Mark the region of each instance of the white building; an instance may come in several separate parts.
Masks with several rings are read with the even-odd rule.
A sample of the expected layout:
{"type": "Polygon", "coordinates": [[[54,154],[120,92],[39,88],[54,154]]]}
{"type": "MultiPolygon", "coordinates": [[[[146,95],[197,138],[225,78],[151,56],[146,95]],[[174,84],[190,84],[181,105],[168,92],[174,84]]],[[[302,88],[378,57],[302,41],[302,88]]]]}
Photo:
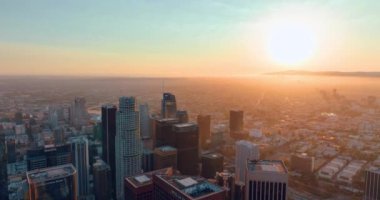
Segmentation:
{"type": "Polygon", "coordinates": [[[380,167],[379,169],[369,170],[366,171],[365,176],[365,185],[364,200],[380,200],[380,167]]]}
{"type": "Polygon", "coordinates": [[[245,183],[245,172],[247,160],[259,160],[260,158],[259,150],[259,146],[249,141],[243,140],[241,140],[236,142],[236,146],[235,167],[235,173],[236,179],[234,180],[238,183],[245,183]]]}
{"type": "Polygon", "coordinates": [[[283,162],[279,160],[265,160],[253,161],[249,160],[251,161],[247,161],[246,175],[245,188],[245,200],[263,200],[267,199],[276,200],[287,200],[288,180],[288,172],[283,162]]]}
{"type": "Polygon", "coordinates": [[[124,200],[124,178],[130,176],[141,173],[142,145],[140,138],[139,119],[139,112],[135,111],[135,106],[136,102],[134,97],[120,97],[119,102],[119,109],[116,116],[116,134],[115,143],[116,165],[116,198],[120,200],[124,200]]]}

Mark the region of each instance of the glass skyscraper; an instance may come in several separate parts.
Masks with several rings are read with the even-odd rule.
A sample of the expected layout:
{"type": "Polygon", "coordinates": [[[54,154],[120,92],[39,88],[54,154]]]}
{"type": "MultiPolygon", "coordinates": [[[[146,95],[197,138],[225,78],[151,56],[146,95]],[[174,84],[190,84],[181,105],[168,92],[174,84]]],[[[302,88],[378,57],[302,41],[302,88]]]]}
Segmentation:
{"type": "Polygon", "coordinates": [[[115,144],[116,162],[116,195],[117,199],[124,199],[124,187],[123,189],[124,178],[130,176],[141,173],[142,145],[140,138],[139,121],[139,112],[135,111],[136,101],[134,97],[119,97],[119,110],[116,116],[116,130],[117,128],[115,144]]]}

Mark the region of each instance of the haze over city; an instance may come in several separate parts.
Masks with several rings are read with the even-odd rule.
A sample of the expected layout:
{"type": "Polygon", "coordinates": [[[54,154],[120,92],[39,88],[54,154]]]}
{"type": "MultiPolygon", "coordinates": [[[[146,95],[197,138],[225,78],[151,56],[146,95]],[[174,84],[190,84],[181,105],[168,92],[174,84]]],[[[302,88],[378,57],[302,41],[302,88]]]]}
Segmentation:
{"type": "Polygon", "coordinates": [[[328,0],[250,1],[204,0],[180,1],[168,0],[110,1],[90,0],[76,1],[72,0],[60,1],[37,0],[31,1],[0,1],[0,200],[285,200],[380,200],[380,56],[380,1],[328,0]]]}
{"type": "Polygon", "coordinates": [[[190,76],[238,76],[293,69],[320,71],[378,71],[380,59],[377,54],[380,50],[380,21],[378,14],[380,4],[377,0],[359,1],[324,0],[320,1],[226,1],[220,0],[179,2],[170,0],[153,2],[149,1],[58,1],[38,0],[40,1],[2,1],[0,9],[0,63],[2,75],[54,75],[99,76],[177,77],[190,76]]]}

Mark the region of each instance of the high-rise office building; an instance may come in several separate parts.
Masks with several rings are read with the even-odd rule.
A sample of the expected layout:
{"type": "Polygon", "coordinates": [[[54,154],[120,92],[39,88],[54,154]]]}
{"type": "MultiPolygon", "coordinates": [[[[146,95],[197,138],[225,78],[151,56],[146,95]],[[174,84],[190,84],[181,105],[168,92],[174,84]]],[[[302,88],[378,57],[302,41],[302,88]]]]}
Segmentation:
{"type": "Polygon", "coordinates": [[[380,168],[376,168],[378,169],[370,169],[365,171],[365,187],[364,196],[363,200],[380,200],[380,168]]]}
{"type": "Polygon", "coordinates": [[[143,148],[145,149],[143,149],[142,160],[142,169],[144,172],[148,172],[153,170],[154,168],[154,154],[152,150],[148,149],[143,148]]]}
{"type": "Polygon", "coordinates": [[[8,163],[12,163],[16,162],[17,158],[16,151],[16,135],[14,133],[10,134],[5,133],[5,139],[7,154],[7,161],[8,163]]]}
{"type": "Polygon", "coordinates": [[[156,148],[154,151],[154,169],[157,170],[164,168],[171,167],[174,169],[177,169],[177,149],[173,147],[169,146],[163,146],[156,148]]]}
{"type": "Polygon", "coordinates": [[[199,128],[199,129],[200,146],[204,149],[207,143],[207,140],[210,140],[211,138],[211,116],[209,115],[198,115],[197,117],[197,121],[199,128]]]}
{"type": "Polygon", "coordinates": [[[7,158],[8,157],[7,154],[6,148],[5,136],[1,127],[0,125],[0,199],[8,200],[8,182],[7,163],[8,163],[7,158]]]}
{"type": "Polygon", "coordinates": [[[60,145],[46,145],[45,147],[41,147],[27,150],[27,165],[28,171],[32,170],[39,169],[61,165],[72,163],[72,158],[71,145],[69,144],[64,144],[60,145]]]}
{"type": "Polygon", "coordinates": [[[139,119],[139,113],[135,109],[136,101],[134,97],[119,97],[119,110],[116,116],[116,138],[115,142],[116,164],[116,198],[120,200],[124,198],[124,187],[123,189],[124,178],[128,176],[132,176],[141,172],[142,146],[139,127],[140,126],[139,119]]]}
{"type": "Polygon", "coordinates": [[[225,200],[225,191],[222,187],[213,184],[209,182],[205,179],[201,177],[192,177],[184,175],[153,175],[154,188],[153,195],[155,200],[169,200],[167,199],[176,200],[225,200]]]}
{"type": "Polygon", "coordinates": [[[116,165],[115,154],[116,156],[115,150],[116,128],[116,117],[117,107],[114,105],[106,104],[108,105],[103,105],[101,109],[102,131],[102,159],[110,166],[111,170],[111,179],[112,179],[111,183],[112,187],[111,188],[111,192],[114,198],[116,198],[116,189],[116,165]]]}
{"type": "Polygon", "coordinates": [[[162,118],[176,118],[177,110],[176,99],[175,95],[174,95],[170,93],[163,93],[163,96],[161,108],[161,112],[162,118]]]}
{"type": "Polygon", "coordinates": [[[178,119],[174,118],[167,118],[163,119],[156,119],[155,124],[154,133],[155,131],[154,140],[154,148],[166,145],[173,146],[175,146],[176,142],[175,134],[174,133],[172,129],[173,125],[179,123],[178,119]]]}
{"type": "Polygon", "coordinates": [[[150,124],[149,107],[147,103],[144,104],[140,104],[139,106],[140,120],[140,129],[141,137],[142,139],[146,139],[151,138],[150,132],[151,134],[150,127],[151,127],[150,124]]]}
{"type": "Polygon", "coordinates": [[[288,177],[288,173],[286,167],[282,161],[274,160],[248,160],[247,162],[245,188],[245,200],[264,200],[268,199],[275,200],[287,200],[288,177]]]}
{"type": "Polygon", "coordinates": [[[70,121],[72,125],[78,128],[87,124],[88,116],[87,110],[86,107],[86,102],[85,98],[77,97],[76,97],[73,103],[70,108],[70,121]]]}
{"type": "Polygon", "coordinates": [[[240,110],[231,110],[230,113],[230,134],[235,134],[233,133],[243,131],[244,125],[243,116],[244,118],[244,112],[240,110]]]}
{"type": "Polygon", "coordinates": [[[153,200],[153,189],[154,191],[153,176],[155,174],[170,175],[174,172],[172,168],[164,168],[162,169],[161,169],[133,176],[125,178],[124,186],[125,188],[125,200],[153,200]]]}
{"type": "Polygon", "coordinates": [[[111,170],[109,165],[99,158],[93,165],[93,177],[95,200],[107,200],[111,199],[111,180],[112,182],[111,174],[111,170]]]}
{"type": "Polygon", "coordinates": [[[217,172],[222,172],[223,170],[223,165],[224,159],[223,155],[216,153],[212,153],[210,154],[202,155],[201,160],[202,158],[202,174],[201,172],[202,177],[204,177],[210,179],[214,179],[216,175],[217,172]]]}
{"type": "Polygon", "coordinates": [[[199,139],[198,126],[194,123],[183,123],[179,124],[175,124],[172,129],[174,133],[175,139],[175,148],[177,148],[178,157],[177,158],[177,168],[182,174],[189,175],[198,175],[199,146],[199,139]]]}
{"type": "Polygon", "coordinates": [[[40,169],[27,172],[27,179],[29,187],[29,200],[59,199],[64,200],[77,200],[77,185],[76,180],[77,172],[75,168],[72,164],[67,164],[48,168],[40,169]]]}
{"type": "Polygon", "coordinates": [[[69,143],[71,144],[72,158],[72,162],[74,166],[75,166],[77,170],[78,196],[79,199],[85,199],[90,195],[89,178],[90,167],[89,162],[89,147],[87,138],[83,136],[81,136],[77,137],[69,138],[69,143]]]}
{"type": "Polygon", "coordinates": [[[188,112],[185,110],[178,110],[176,114],[176,118],[178,119],[180,123],[187,123],[189,120],[188,112]]]}
{"type": "Polygon", "coordinates": [[[247,160],[259,160],[260,158],[259,150],[259,146],[249,141],[243,140],[239,140],[241,141],[237,141],[235,146],[236,148],[235,165],[236,171],[235,169],[236,180],[235,178],[236,183],[245,183],[245,172],[247,160]]]}

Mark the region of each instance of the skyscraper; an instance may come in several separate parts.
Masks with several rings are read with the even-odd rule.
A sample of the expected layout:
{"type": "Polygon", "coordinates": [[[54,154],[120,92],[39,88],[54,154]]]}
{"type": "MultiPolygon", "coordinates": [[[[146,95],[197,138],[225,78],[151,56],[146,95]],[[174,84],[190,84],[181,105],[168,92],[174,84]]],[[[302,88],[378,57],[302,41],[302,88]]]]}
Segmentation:
{"type": "Polygon", "coordinates": [[[7,165],[7,154],[6,149],[5,136],[2,131],[1,126],[0,127],[0,199],[8,200],[8,184],[7,165]]]}
{"type": "Polygon", "coordinates": [[[164,168],[171,167],[174,169],[177,169],[177,149],[173,147],[169,146],[163,146],[156,148],[154,151],[154,169],[157,170],[164,168]]]}
{"type": "Polygon", "coordinates": [[[200,145],[203,149],[206,145],[206,143],[211,137],[211,116],[209,115],[198,115],[197,118],[197,122],[199,127],[199,131],[200,145]]]}
{"type": "Polygon", "coordinates": [[[247,160],[259,160],[260,156],[259,155],[259,147],[256,145],[248,141],[244,140],[241,140],[236,142],[236,146],[235,167],[236,171],[235,169],[236,180],[235,178],[236,183],[245,183],[245,172],[247,160]]]}
{"type": "Polygon", "coordinates": [[[111,197],[111,170],[109,165],[99,158],[93,165],[94,188],[95,200],[104,200],[102,199],[109,200],[111,197]]]}
{"type": "Polygon", "coordinates": [[[380,169],[378,168],[376,169],[372,169],[365,171],[365,187],[364,196],[363,200],[380,200],[380,169]]]}
{"type": "Polygon", "coordinates": [[[174,124],[178,124],[179,123],[178,119],[174,118],[166,118],[164,119],[157,119],[155,122],[155,126],[154,131],[155,129],[154,140],[154,147],[158,147],[166,145],[173,146],[177,145],[176,144],[176,140],[175,135],[172,128],[174,124]]]}
{"type": "Polygon", "coordinates": [[[230,113],[230,134],[235,134],[233,133],[243,131],[244,125],[243,116],[244,118],[244,112],[240,110],[231,110],[230,113]]]}
{"type": "Polygon", "coordinates": [[[202,155],[202,174],[201,172],[202,177],[209,178],[207,179],[211,178],[211,179],[215,178],[217,172],[222,172],[223,170],[223,165],[224,159],[223,155],[216,153],[212,153],[210,154],[202,155]]]}
{"type": "Polygon", "coordinates": [[[150,124],[149,107],[147,103],[143,104],[141,104],[139,105],[140,121],[140,131],[142,139],[147,139],[151,137],[150,132],[151,134],[150,127],[151,127],[150,124]]]}
{"type": "Polygon", "coordinates": [[[187,123],[189,121],[189,117],[187,111],[185,110],[178,110],[176,115],[176,119],[177,117],[179,121],[181,123],[187,123]]]}
{"type": "Polygon", "coordinates": [[[124,199],[124,190],[123,185],[125,177],[130,176],[137,174],[141,172],[141,167],[142,145],[141,143],[139,125],[140,127],[139,118],[139,113],[135,109],[136,102],[134,97],[119,97],[119,110],[116,116],[116,128],[117,128],[115,144],[116,162],[116,196],[118,200],[124,199]]]}
{"type": "Polygon", "coordinates": [[[66,200],[77,200],[77,185],[76,180],[77,172],[75,168],[72,164],[67,164],[48,168],[40,169],[27,172],[27,179],[29,187],[29,200],[57,199],[66,200]]]}
{"type": "Polygon", "coordinates": [[[108,105],[103,105],[101,109],[102,130],[102,155],[103,161],[104,161],[110,166],[111,170],[111,176],[112,182],[111,181],[112,188],[111,186],[112,191],[111,192],[114,198],[116,198],[115,194],[116,182],[116,170],[115,149],[116,127],[116,117],[117,107],[114,105],[106,104],[108,105]]]}
{"type": "Polygon", "coordinates": [[[154,168],[154,154],[152,150],[144,148],[143,150],[142,161],[142,168],[144,172],[148,172],[153,170],[154,168]]]}
{"type": "Polygon", "coordinates": [[[72,155],[71,148],[70,144],[66,144],[64,145],[51,145],[39,148],[31,149],[27,150],[27,165],[28,171],[32,170],[39,169],[61,165],[68,164],[72,162],[72,155]]]}
{"type": "Polygon", "coordinates": [[[177,113],[177,110],[176,99],[175,95],[174,95],[170,93],[163,93],[163,95],[161,111],[162,118],[175,118],[177,113]]]}
{"type": "Polygon", "coordinates": [[[79,199],[86,199],[89,194],[90,196],[89,187],[89,172],[90,168],[89,161],[89,150],[88,141],[86,137],[82,136],[78,137],[68,138],[71,145],[72,151],[72,161],[77,170],[78,196],[79,199]]]}
{"type": "Polygon", "coordinates": [[[275,200],[287,200],[288,177],[288,173],[286,167],[282,161],[274,160],[256,160],[252,161],[250,160],[246,162],[247,169],[246,167],[245,196],[245,200],[264,200],[268,199],[275,200]]]}
{"type": "Polygon", "coordinates": [[[177,149],[178,154],[177,167],[179,171],[183,174],[188,175],[198,175],[199,145],[199,139],[198,126],[194,123],[182,123],[173,125],[173,131],[175,138],[175,146],[177,149]]]}
{"type": "Polygon", "coordinates": [[[78,128],[87,124],[88,113],[87,112],[86,106],[86,102],[85,98],[77,97],[76,97],[73,103],[70,108],[70,121],[72,125],[78,128]]]}

